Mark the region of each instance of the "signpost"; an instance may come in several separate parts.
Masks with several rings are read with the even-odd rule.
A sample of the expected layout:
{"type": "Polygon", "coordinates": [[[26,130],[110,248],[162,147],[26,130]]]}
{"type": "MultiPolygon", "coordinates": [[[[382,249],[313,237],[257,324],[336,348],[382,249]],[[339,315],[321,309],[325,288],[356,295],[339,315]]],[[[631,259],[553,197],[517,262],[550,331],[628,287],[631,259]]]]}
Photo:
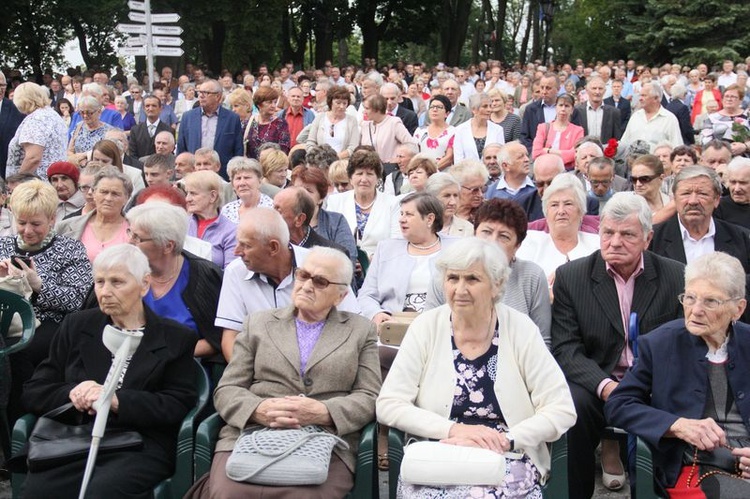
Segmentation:
{"type": "Polygon", "coordinates": [[[158,24],[173,23],[179,22],[180,16],[175,13],[167,13],[151,14],[150,0],[141,1],[129,0],[127,5],[131,10],[128,16],[129,20],[139,24],[118,24],[116,29],[122,33],[131,35],[125,42],[125,46],[119,48],[118,53],[123,56],[146,56],[147,70],[149,77],[149,92],[153,92],[154,70],[154,56],[177,57],[183,56],[184,52],[180,47],[184,41],[179,36],[184,31],[178,26],[163,26],[158,24]]]}

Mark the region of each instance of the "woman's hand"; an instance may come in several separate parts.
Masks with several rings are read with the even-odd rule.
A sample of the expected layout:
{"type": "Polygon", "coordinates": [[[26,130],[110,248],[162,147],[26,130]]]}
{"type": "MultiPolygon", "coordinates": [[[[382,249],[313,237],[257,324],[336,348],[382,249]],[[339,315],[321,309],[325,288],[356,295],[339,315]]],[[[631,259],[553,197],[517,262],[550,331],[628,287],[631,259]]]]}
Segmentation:
{"type": "Polygon", "coordinates": [[[482,425],[467,425],[459,423],[455,423],[450,429],[448,438],[441,440],[441,443],[463,446],[478,447],[495,451],[495,452],[502,453],[510,450],[510,443],[504,433],[482,425]]]}
{"type": "Polygon", "coordinates": [[[743,448],[736,448],[732,450],[732,454],[739,458],[739,468],[742,474],[742,478],[746,479],[750,479],[750,447],[745,447],[743,448]]]}
{"type": "Polygon", "coordinates": [[[314,399],[302,396],[289,396],[282,398],[275,398],[267,399],[260,403],[251,417],[251,420],[261,425],[273,428],[299,428],[303,426],[316,424],[323,426],[329,426],[333,424],[327,408],[324,404],[314,399]]]}
{"type": "Polygon", "coordinates": [[[37,273],[35,263],[32,257],[30,260],[31,264],[29,267],[21,259],[12,258],[3,262],[6,262],[6,275],[15,276],[25,275],[28,281],[30,286],[34,292],[39,293],[41,292],[42,283],[41,279],[37,273]]]}
{"type": "Polygon", "coordinates": [[[667,432],[666,436],[678,438],[690,444],[695,446],[700,450],[711,451],[720,446],[726,445],[726,435],[724,431],[712,418],[708,418],[699,420],[684,418],[678,418],[672,425],[667,432]]]}
{"type": "Polygon", "coordinates": [[[372,322],[377,325],[389,320],[392,318],[391,315],[384,312],[379,312],[372,318],[372,322]]]}
{"type": "MultiPolygon", "coordinates": [[[[97,414],[95,410],[92,405],[100,398],[102,392],[103,386],[92,380],[87,380],[76,385],[70,392],[69,397],[75,408],[82,412],[87,412],[91,415],[97,414]]],[[[114,394],[109,408],[113,413],[117,413],[119,406],[118,397],[114,394]]]]}

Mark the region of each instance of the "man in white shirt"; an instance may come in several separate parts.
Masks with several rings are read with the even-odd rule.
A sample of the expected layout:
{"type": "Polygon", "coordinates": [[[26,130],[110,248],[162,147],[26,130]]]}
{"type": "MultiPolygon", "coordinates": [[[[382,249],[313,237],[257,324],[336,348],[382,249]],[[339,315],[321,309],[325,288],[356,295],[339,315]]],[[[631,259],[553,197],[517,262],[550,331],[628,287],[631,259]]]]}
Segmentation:
{"type": "Polygon", "coordinates": [[[663,92],[656,80],[642,85],[640,100],[642,108],[632,114],[621,140],[622,144],[626,146],[638,140],[643,140],[650,144],[652,148],[662,142],[668,142],[674,147],[684,145],[678,121],[674,115],[662,107],[663,92]]]}
{"type": "Polygon", "coordinates": [[[737,75],[734,71],[734,65],[733,61],[729,60],[725,60],[722,67],[723,71],[719,76],[717,82],[718,85],[722,90],[726,88],[730,85],[736,83],[737,79],[737,75]]]}
{"type": "Polygon", "coordinates": [[[476,93],[475,87],[472,83],[467,80],[467,74],[465,70],[459,69],[455,74],[456,81],[458,82],[461,92],[458,102],[459,102],[467,106],[469,105],[469,100],[470,96],[476,93]]]}

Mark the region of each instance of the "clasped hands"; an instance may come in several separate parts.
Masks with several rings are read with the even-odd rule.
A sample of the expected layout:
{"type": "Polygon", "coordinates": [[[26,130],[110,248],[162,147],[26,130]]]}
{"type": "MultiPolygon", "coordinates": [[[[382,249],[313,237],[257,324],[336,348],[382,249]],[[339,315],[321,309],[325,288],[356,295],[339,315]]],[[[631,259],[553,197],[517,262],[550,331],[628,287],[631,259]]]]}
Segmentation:
{"type": "Polygon", "coordinates": [[[450,429],[448,438],[439,441],[442,443],[461,446],[476,447],[492,450],[501,454],[510,450],[510,442],[507,438],[504,432],[498,431],[483,425],[469,425],[458,423],[454,423],[450,429]]]}
{"type": "MultiPolygon", "coordinates": [[[[92,380],[87,380],[76,385],[69,393],[69,397],[74,406],[78,411],[87,412],[91,415],[97,414],[93,404],[98,400],[102,392],[103,386],[92,380]]],[[[111,400],[110,409],[114,414],[118,411],[119,403],[116,393],[111,400]]]]}
{"type": "Polygon", "coordinates": [[[314,399],[302,396],[288,396],[281,398],[269,398],[260,403],[251,417],[252,421],[267,427],[280,429],[285,428],[298,428],[309,425],[331,426],[333,423],[328,410],[324,404],[314,399]]]}
{"type": "MultiPolygon", "coordinates": [[[[671,426],[668,433],[669,435],[680,439],[690,444],[703,451],[712,451],[718,447],[727,446],[727,440],[725,431],[712,418],[698,419],[679,418],[671,426]]],[[[742,474],[742,477],[746,479],[750,478],[750,447],[732,449],[732,454],[738,458],[739,468],[742,474]]]]}

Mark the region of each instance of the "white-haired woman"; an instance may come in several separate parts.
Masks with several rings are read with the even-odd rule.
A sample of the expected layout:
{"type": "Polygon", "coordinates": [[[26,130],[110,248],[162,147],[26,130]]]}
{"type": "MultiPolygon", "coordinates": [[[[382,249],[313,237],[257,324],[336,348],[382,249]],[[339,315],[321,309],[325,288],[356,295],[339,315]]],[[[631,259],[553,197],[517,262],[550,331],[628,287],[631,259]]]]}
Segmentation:
{"type": "MultiPolygon", "coordinates": [[[[23,401],[30,411],[39,416],[70,402],[74,405],[70,410],[86,420],[95,411],[94,404],[99,398],[113,357],[101,341],[104,327],[112,326],[121,330],[142,331],[143,337],[112,400],[110,422],[121,429],[138,431],[143,439],[143,447],[113,451],[100,457],[87,490],[87,497],[151,497],[154,487],[173,473],[178,430],[183,419],[196,400],[196,370],[193,358],[195,336],[186,328],[164,319],[147,307],[142,299],[149,287],[149,263],[143,253],[130,245],[123,244],[111,247],[103,251],[94,262],[94,290],[100,307],[70,314],[63,323],[51,346],[48,357],[36,370],[24,387],[23,401]]],[[[87,459],[69,459],[48,470],[30,472],[25,482],[24,496],[29,497],[77,497],[87,459]]]]}
{"type": "Polygon", "coordinates": [[[82,121],[75,127],[68,145],[67,153],[69,161],[80,166],[88,159],[88,152],[91,151],[96,143],[105,138],[106,132],[114,128],[101,120],[102,107],[100,103],[95,97],[89,95],[82,97],[79,101],[77,111],[82,117],[82,121]]]}
{"type": "Polygon", "coordinates": [[[222,277],[221,269],[211,262],[195,256],[183,250],[188,227],[188,215],[182,208],[160,201],[150,201],[129,210],[126,217],[130,225],[128,232],[130,243],[136,246],[147,256],[151,270],[150,286],[144,297],[144,303],[160,316],[172,319],[190,328],[198,338],[195,350],[195,357],[209,357],[221,351],[221,329],[214,325],[222,277]]]}
{"type": "Polygon", "coordinates": [[[540,231],[529,231],[517,253],[517,257],[538,263],[544,270],[550,284],[554,281],[555,270],[561,265],[569,261],[586,256],[599,249],[600,245],[599,235],[580,231],[583,216],[586,212],[586,195],[580,182],[574,175],[557,175],[545,190],[542,200],[543,211],[549,228],[549,233],[540,231]]]}
{"type": "Polygon", "coordinates": [[[461,191],[461,185],[454,177],[449,174],[442,172],[437,172],[429,177],[426,184],[425,190],[440,200],[444,207],[443,216],[443,227],[439,234],[444,235],[460,237],[466,237],[474,234],[474,228],[470,222],[456,215],[461,191]]]}
{"type": "Polygon", "coordinates": [[[47,91],[37,84],[30,82],[26,82],[18,86],[13,92],[13,102],[20,112],[27,115],[16,130],[15,134],[9,142],[6,171],[7,176],[18,173],[32,173],[42,178],[47,178],[46,171],[52,163],[66,160],[66,148],[67,128],[64,121],[50,105],[51,101],[47,91]]]}
{"type": "Polygon", "coordinates": [[[220,213],[232,222],[238,225],[240,217],[245,211],[257,207],[264,207],[273,208],[273,199],[262,193],[260,189],[263,173],[260,163],[255,159],[243,157],[234,157],[227,163],[227,171],[234,191],[238,199],[224,205],[220,213]]]}
{"type": "Polygon", "coordinates": [[[439,440],[447,444],[486,448],[501,453],[513,450],[522,454],[521,458],[507,461],[504,481],[499,487],[459,486],[430,487],[407,483],[399,479],[399,497],[471,497],[476,496],[542,498],[540,484],[548,474],[551,464],[547,443],[557,440],[576,421],[575,409],[563,373],[547,349],[535,324],[526,316],[500,303],[509,273],[507,258],[496,244],[474,238],[463,238],[452,245],[436,261],[448,304],[423,313],[412,323],[380,392],[376,407],[379,422],[417,437],[439,440]]]}
{"type": "Polygon", "coordinates": [[[503,127],[491,121],[491,100],[487,93],[473,93],[468,100],[473,116],[470,120],[456,127],[453,145],[454,159],[456,163],[464,159],[471,159],[480,160],[485,145],[494,143],[501,144],[505,143],[503,127]]]}

